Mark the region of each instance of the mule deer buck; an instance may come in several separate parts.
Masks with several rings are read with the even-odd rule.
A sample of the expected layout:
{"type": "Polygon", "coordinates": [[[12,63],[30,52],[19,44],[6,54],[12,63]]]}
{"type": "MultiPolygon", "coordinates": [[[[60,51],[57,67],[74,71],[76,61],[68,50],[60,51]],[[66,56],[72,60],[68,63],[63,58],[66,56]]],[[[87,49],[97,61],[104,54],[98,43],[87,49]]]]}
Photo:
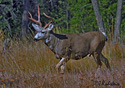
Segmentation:
{"type": "Polygon", "coordinates": [[[57,74],[59,71],[60,66],[61,68],[61,73],[64,73],[65,67],[66,62],[71,58],[77,60],[86,57],[88,55],[93,56],[97,64],[97,67],[100,68],[102,64],[101,61],[105,64],[108,69],[110,69],[110,66],[107,58],[104,57],[102,53],[101,53],[107,39],[107,37],[105,33],[103,32],[98,32],[92,31],[94,32],[80,33],[73,33],[67,34],[69,33],[63,34],[57,34],[52,31],[52,30],[54,26],[55,25],[51,24],[53,21],[53,19],[49,16],[47,16],[44,12],[44,16],[52,20],[42,28],[42,23],[40,21],[40,16],[39,5],[38,7],[38,20],[33,19],[31,13],[29,12],[30,17],[29,19],[40,25],[34,24],[32,24],[33,27],[38,33],[35,35],[34,40],[43,40],[44,43],[52,50],[55,55],[57,59],[60,59],[60,61],[56,66],[57,74]]]}

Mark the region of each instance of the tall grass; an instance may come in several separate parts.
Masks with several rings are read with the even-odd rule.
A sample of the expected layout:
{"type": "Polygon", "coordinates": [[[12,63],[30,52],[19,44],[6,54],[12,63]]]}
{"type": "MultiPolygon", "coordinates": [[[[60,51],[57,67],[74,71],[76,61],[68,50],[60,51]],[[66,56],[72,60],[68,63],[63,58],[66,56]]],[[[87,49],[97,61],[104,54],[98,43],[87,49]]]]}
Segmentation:
{"type": "Polygon", "coordinates": [[[0,57],[2,54],[2,50],[3,40],[4,38],[3,37],[3,33],[0,29],[0,57]]]}
{"type": "Polygon", "coordinates": [[[6,53],[4,56],[0,55],[0,84],[1,88],[94,88],[92,87],[99,88],[97,87],[104,88],[108,88],[112,87],[114,88],[125,87],[125,81],[124,83],[125,73],[125,56],[124,51],[125,47],[121,47],[120,44],[114,44],[111,42],[107,42],[106,45],[103,50],[103,54],[108,58],[112,69],[112,73],[109,77],[107,69],[103,63],[102,70],[102,76],[103,76],[101,81],[99,81],[94,77],[96,70],[96,64],[92,57],[87,57],[83,59],[79,60],[70,60],[66,65],[66,70],[64,75],[63,76],[59,75],[57,75],[55,67],[59,60],[55,58],[55,57],[52,51],[48,49],[48,47],[44,45],[42,41],[36,42],[22,42],[12,41],[12,45],[9,53],[6,53]],[[117,83],[119,84],[117,85],[111,85],[112,82],[117,83]],[[99,82],[104,82],[100,85],[99,82]],[[109,82],[110,84],[107,83],[109,82]]]}

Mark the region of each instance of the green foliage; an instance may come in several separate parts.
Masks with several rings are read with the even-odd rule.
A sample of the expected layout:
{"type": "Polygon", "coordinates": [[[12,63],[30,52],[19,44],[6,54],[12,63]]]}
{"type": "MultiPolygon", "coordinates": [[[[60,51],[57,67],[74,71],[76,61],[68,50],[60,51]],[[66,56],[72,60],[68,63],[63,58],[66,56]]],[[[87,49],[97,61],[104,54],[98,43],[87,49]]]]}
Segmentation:
{"type": "Polygon", "coordinates": [[[112,31],[114,28],[115,23],[116,19],[116,15],[117,5],[117,1],[115,0],[116,1],[112,1],[100,0],[99,2],[99,6],[103,20],[104,26],[106,30],[108,33],[108,35],[112,35],[113,33],[113,31],[112,31]],[[115,8],[115,9],[114,10],[114,8],[115,8]]]}
{"type": "MultiPolygon", "coordinates": [[[[97,22],[96,18],[91,1],[92,0],[60,0],[56,1],[52,0],[51,1],[41,0],[39,3],[41,14],[42,15],[44,11],[45,13],[53,18],[54,18],[55,31],[57,32],[70,33],[79,33],[89,31],[98,30],[97,22]]],[[[21,0],[16,0],[18,3],[19,4],[15,7],[14,8],[15,2],[12,1],[14,0],[0,0],[0,30],[6,31],[6,34],[9,35],[14,36],[18,34],[21,29],[22,20],[23,8],[23,1],[21,0]],[[5,2],[9,2],[11,4],[5,4],[5,2]]],[[[107,34],[113,36],[113,32],[116,19],[117,4],[117,0],[98,0],[99,6],[100,12],[101,10],[101,15],[103,20],[104,26],[106,30],[107,34]]],[[[125,15],[124,17],[125,11],[125,1],[123,0],[122,20],[121,25],[121,36],[123,36],[124,38],[125,32],[125,15]]],[[[33,5],[33,0],[31,0],[30,9],[31,13],[34,13],[36,12],[33,5]]],[[[49,21],[49,19],[47,19],[42,16],[41,20],[43,24],[43,25],[49,21]]],[[[33,14],[33,17],[37,15],[37,14],[35,15],[33,14]]],[[[31,25],[30,26],[31,28],[31,25]]]]}
{"type": "MultiPolygon", "coordinates": [[[[125,7],[125,1],[123,0],[123,4],[122,15],[121,28],[121,38],[124,40],[125,40],[125,9],[124,11],[125,7]]],[[[125,42],[125,41],[124,41],[124,42],[125,42]]]]}
{"type": "Polygon", "coordinates": [[[96,18],[94,13],[93,8],[91,4],[90,0],[79,0],[75,1],[69,0],[67,2],[63,1],[60,1],[60,4],[62,4],[62,6],[59,10],[60,15],[61,13],[61,18],[58,13],[58,15],[55,16],[57,16],[56,20],[55,20],[58,26],[60,26],[61,23],[61,28],[62,28],[61,32],[68,33],[80,33],[86,31],[97,30],[98,27],[97,26],[96,18]],[[64,9],[65,7],[65,11],[64,9]]]}
{"type": "MultiPolygon", "coordinates": [[[[59,0],[61,1],[59,1],[62,6],[60,7],[59,12],[61,14],[57,14],[56,17],[56,26],[58,26],[60,30],[60,25],[62,30],[59,32],[61,32],[68,33],[66,32],[73,33],[71,32],[80,33],[85,31],[89,31],[98,30],[97,22],[96,19],[93,8],[91,2],[91,0],[67,0],[67,2],[65,1],[59,0]]],[[[117,2],[117,0],[112,1],[102,0],[98,0],[99,4],[99,6],[101,13],[104,25],[105,28],[109,35],[113,35],[114,26],[116,19],[117,2]]],[[[123,25],[125,24],[123,23],[121,25],[121,33],[122,31],[123,29],[124,31],[123,25]]],[[[125,6],[123,3],[123,9],[125,8],[124,6],[125,6]]],[[[124,14],[125,12],[121,13],[124,14]]],[[[125,18],[123,19],[122,20],[124,20],[125,18]]],[[[125,21],[121,21],[123,22],[125,21]]]]}
{"type": "MultiPolygon", "coordinates": [[[[0,30],[3,30],[5,33],[5,37],[9,36],[7,37],[14,37],[17,33],[18,35],[19,30],[21,30],[17,28],[19,28],[21,24],[21,20],[22,16],[20,13],[22,13],[21,10],[22,12],[21,8],[22,10],[21,3],[20,4],[19,2],[17,7],[14,7],[14,4],[12,0],[0,0],[0,15],[1,13],[0,18],[0,30]],[[16,31],[17,29],[18,31],[16,31]]],[[[19,0],[19,1],[23,2],[20,0],[19,0]]]]}

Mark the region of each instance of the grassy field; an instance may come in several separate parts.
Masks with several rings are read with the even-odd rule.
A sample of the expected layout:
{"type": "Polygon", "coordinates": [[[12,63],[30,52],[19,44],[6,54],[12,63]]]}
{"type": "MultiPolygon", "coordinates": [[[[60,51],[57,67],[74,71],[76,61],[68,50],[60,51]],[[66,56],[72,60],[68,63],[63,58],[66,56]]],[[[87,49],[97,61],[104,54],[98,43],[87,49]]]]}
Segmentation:
{"type": "MultiPolygon", "coordinates": [[[[103,63],[103,65],[101,69],[102,72],[100,77],[99,78],[95,78],[96,67],[96,63],[92,57],[87,57],[80,60],[70,60],[66,65],[66,70],[64,75],[57,75],[55,67],[59,60],[55,58],[54,54],[41,42],[43,41],[38,41],[40,42],[33,42],[27,43],[29,42],[24,43],[20,42],[12,42],[12,45],[8,53],[6,52],[4,56],[2,56],[2,52],[0,50],[0,87],[3,88],[125,88],[125,46],[121,46],[120,44],[112,44],[114,43],[108,41],[105,46],[103,50],[103,54],[109,59],[109,62],[111,66],[112,71],[110,75],[109,76],[109,72],[107,69],[103,63]]],[[[2,43],[1,45],[0,47],[2,47],[2,43]]]]}

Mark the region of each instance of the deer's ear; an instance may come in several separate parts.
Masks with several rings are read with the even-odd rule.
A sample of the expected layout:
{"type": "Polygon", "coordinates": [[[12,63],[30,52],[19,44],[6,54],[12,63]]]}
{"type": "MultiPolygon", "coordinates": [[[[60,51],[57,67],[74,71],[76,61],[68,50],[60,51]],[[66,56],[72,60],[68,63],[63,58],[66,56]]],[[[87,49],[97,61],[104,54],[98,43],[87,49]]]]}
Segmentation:
{"type": "Polygon", "coordinates": [[[39,32],[43,30],[42,29],[39,25],[35,24],[32,24],[33,28],[37,31],[39,32]]]}
{"type": "Polygon", "coordinates": [[[53,29],[54,25],[53,24],[49,24],[49,27],[45,30],[50,31],[53,29]]]}

